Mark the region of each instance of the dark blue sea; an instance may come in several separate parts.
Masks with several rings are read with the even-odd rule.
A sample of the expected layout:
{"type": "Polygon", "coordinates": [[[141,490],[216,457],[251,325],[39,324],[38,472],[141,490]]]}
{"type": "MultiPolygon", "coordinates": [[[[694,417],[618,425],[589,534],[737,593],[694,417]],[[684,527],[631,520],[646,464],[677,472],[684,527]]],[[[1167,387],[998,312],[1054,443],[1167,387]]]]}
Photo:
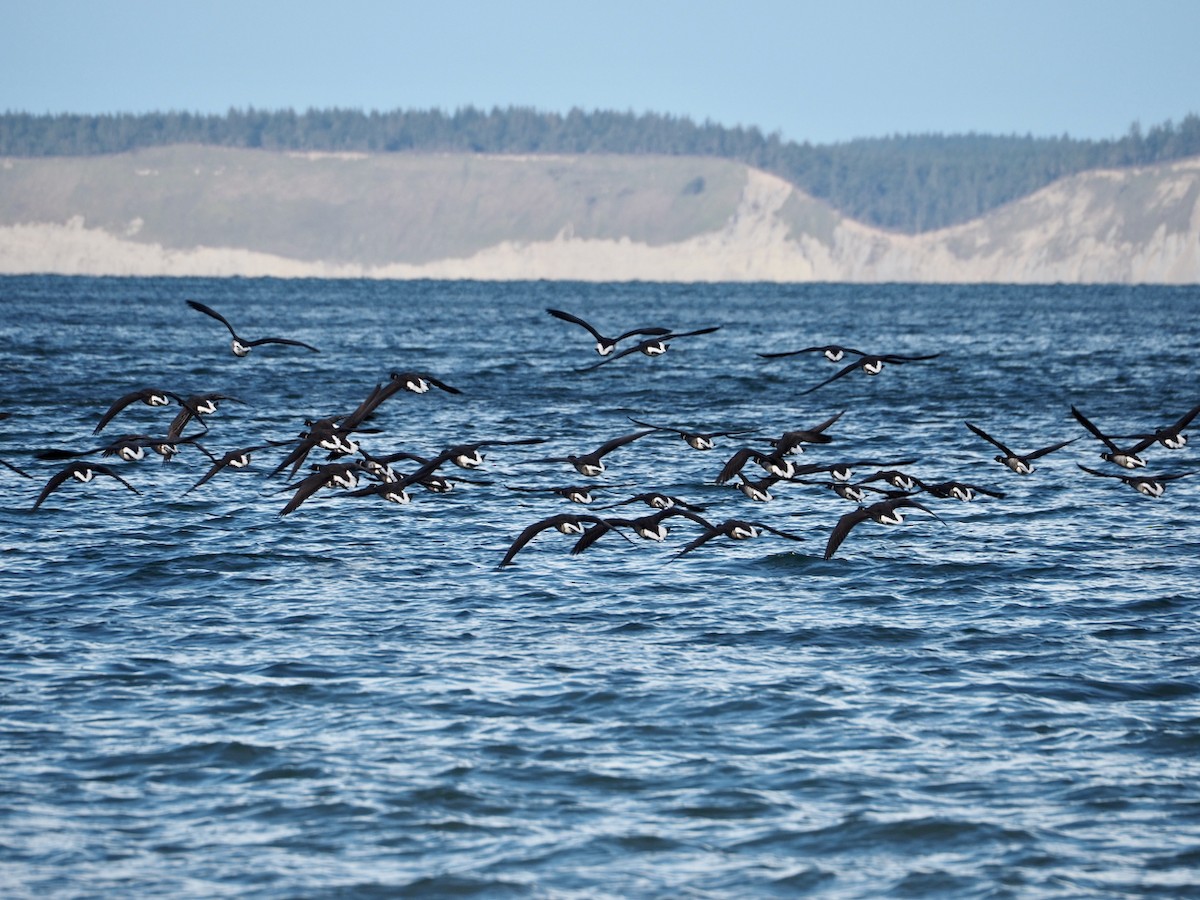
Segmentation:
{"type": "MultiPolygon", "coordinates": [[[[6,277],[0,289],[0,458],[31,477],[0,467],[0,893],[22,897],[1179,897],[1200,895],[1200,474],[1171,480],[1156,499],[1109,475],[1130,474],[1099,457],[1105,446],[1070,415],[1073,405],[1108,435],[1141,434],[1173,423],[1199,403],[1200,287],[568,284],[6,277]],[[348,414],[394,372],[424,372],[461,392],[395,393],[355,435],[368,453],[431,456],[454,444],[545,438],[544,444],[494,444],[477,470],[441,466],[454,490],[439,494],[414,485],[407,505],[322,488],[286,517],[279,514],[325,450],[271,478],[293,445],[271,447],[191,490],[213,461],[189,443],[170,461],[91,456],[126,479],[67,480],[30,510],[65,460],[37,459],[39,450],[92,451],[125,434],[163,435],[180,408],[129,404],[96,436],[91,432],[112,402],[142,388],[236,396],[187,429],[210,454],[298,437],[308,420],[348,414]],[[777,482],[763,503],[715,480],[734,451],[841,414],[823,444],[807,444],[795,464],[855,462],[854,482],[889,468],[993,490],[970,503],[919,494],[902,525],[859,523],[827,561],[824,550],[837,521],[858,507],[821,483],[777,482]],[[706,529],[680,516],[660,543],[619,528],[574,556],[576,537],[545,529],[500,569],[505,552],[526,526],[563,513],[632,517],[651,513],[644,505],[598,508],[654,489],[703,507],[706,520],[748,519],[803,539],[713,537],[680,556],[706,529]],[[547,307],[575,312],[608,334],[645,326],[720,330],[673,340],[666,355],[600,361],[584,328],[548,316],[547,307]],[[629,417],[687,431],[752,430],[700,452],[660,430],[612,451],[598,479],[553,461],[638,430],[629,417]],[[875,378],[856,370],[806,394],[842,367],[814,353],[767,360],[756,354],[828,344],[929,360],[890,364],[875,378]],[[244,337],[283,336],[319,347],[264,345],[237,359],[222,324],[186,306],[191,298],[222,312],[244,337]],[[1021,454],[1071,439],[1023,477],[1005,468],[968,420],[1021,454]],[[588,483],[605,486],[586,509],[547,489],[588,483]]],[[[1200,417],[1192,445],[1146,448],[1144,475],[1200,472],[1200,417]]]]}

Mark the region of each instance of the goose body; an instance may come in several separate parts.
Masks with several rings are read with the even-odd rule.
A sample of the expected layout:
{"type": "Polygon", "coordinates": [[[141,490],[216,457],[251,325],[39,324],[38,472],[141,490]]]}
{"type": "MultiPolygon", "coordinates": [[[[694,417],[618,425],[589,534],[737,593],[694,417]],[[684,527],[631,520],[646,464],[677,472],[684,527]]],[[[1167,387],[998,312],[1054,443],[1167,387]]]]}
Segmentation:
{"type": "Polygon", "coordinates": [[[769,502],[774,499],[769,489],[783,479],[779,476],[769,475],[756,481],[748,480],[739,472],[736,476],[739,480],[734,486],[745,496],[752,501],[762,503],[769,502]]]}

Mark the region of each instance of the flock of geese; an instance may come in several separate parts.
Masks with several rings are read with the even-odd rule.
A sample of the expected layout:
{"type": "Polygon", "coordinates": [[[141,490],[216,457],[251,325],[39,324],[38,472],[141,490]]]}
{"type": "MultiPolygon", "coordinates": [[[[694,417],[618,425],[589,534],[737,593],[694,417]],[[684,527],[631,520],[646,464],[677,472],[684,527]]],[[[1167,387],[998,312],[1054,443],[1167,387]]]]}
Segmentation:
{"type": "MultiPolygon", "coordinates": [[[[497,565],[504,569],[538,536],[551,530],[577,538],[570,554],[582,554],[607,534],[663,542],[672,526],[690,524],[698,533],[673,554],[678,559],[720,538],[737,541],[768,535],[796,542],[804,537],[769,523],[738,518],[712,522],[705,507],[659,490],[645,490],[597,507],[598,494],[634,485],[596,483],[610,454],[654,434],[674,434],[695,451],[712,452],[722,440],[739,442],[715,477],[715,484],[732,486],[753,502],[766,503],[774,486],[785,483],[822,486],[857,505],[835,521],[824,547],[823,558],[830,559],[857,526],[868,521],[895,526],[913,511],[944,521],[923,499],[970,502],[982,497],[1003,498],[1002,490],[956,481],[925,482],[904,469],[915,459],[801,464],[797,459],[808,448],[831,443],[840,412],[822,422],[765,438],[755,429],[704,431],[630,418],[637,429],[612,438],[585,452],[543,457],[538,463],[567,465],[591,484],[542,487],[509,486],[508,490],[554,496],[585,510],[553,514],[528,524],[514,538],[497,565]],[[627,513],[639,505],[651,510],[642,516],[627,513]],[[871,469],[871,473],[854,481],[854,470],[871,469]]],[[[376,454],[363,447],[363,437],[382,431],[370,424],[382,405],[400,392],[459,394],[460,390],[425,372],[394,372],[349,413],[307,420],[296,438],[265,440],[219,453],[209,450],[209,418],[221,404],[243,402],[221,392],[187,396],[157,388],[139,388],[116,399],[100,416],[93,431],[97,445],[81,449],[44,449],[33,454],[38,460],[67,462],[44,483],[30,509],[38,510],[64,485],[108,477],[136,495],[140,491],[115,468],[95,458],[136,462],[152,452],[165,460],[192,446],[211,461],[208,470],[183,493],[190,494],[229,469],[245,469],[262,450],[283,454],[268,477],[287,477],[290,496],[278,515],[289,516],[315,496],[335,489],[350,497],[377,497],[393,503],[408,503],[414,488],[445,494],[456,482],[489,483],[447,473],[447,469],[480,470],[491,448],[546,443],[546,438],[496,439],[453,445],[429,457],[406,451],[376,454]],[[170,407],[173,417],[161,435],[129,434],[102,441],[98,435],[128,408],[140,403],[150,407],[170,407]]],[[[1160,497],[1170,482],[1194,474],[1191,470],[1149,476],[1143,454],[1156,444],[1175,452],[1187,445],[1187,429],[1200,412],[1198,404],[1170,424],[1129,435],[1107,434],[1073,405],[1071,415],[1087,433],[1022,453],[970,422],[964,424],[973,435],[999,452],[994,458],[1018,477],[1032,474],[1036,461],[1090,435],[1103,446],[1100,456],[1111,471],[1076,464],[1088,475],[1117,480],[1147,497],[1160,497]]],[[[661,327],[637,328],[609,337],[576,314],[549,308],[550,316],[588,331],[600,360],[578,369],[587,372],[638,352],[649,357],[662,356],[674,341],[713,333],[720,325],[679,332],[661,327]]],[[[871,354],[845,346],[826,345],[758,355],[768,360],[817,353],[840,368],[799,395],[807,395],[857,371],[876,376],[885,366],[930,361],[939,355],[871,354]]],[[[241,359],[260,346],[273,345],[320,353],[313,345],[285,337],[244,338],[222,314],[199,301],[187,300],[188,307],[222,324],[230,335],[232,353],[241,359]]],[[[33,479],[23,468],[0,458],[0,466],[15,476],[33,479]]]]}

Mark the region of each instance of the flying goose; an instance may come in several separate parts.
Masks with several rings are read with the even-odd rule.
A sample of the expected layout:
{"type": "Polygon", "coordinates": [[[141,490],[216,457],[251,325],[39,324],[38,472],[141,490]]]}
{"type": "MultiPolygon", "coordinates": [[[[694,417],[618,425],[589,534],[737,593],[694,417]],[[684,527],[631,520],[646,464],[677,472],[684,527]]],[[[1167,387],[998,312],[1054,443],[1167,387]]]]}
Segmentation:
{"type": "Polygon", "coordinates": [[[585,367],[577,371],[584,372],[593,370],[630,354],[639,352],[650,357],[660,356],[666,353],[670,346],[670,342],[679,338],[707,334],[717,331],[721,326],[713,326],[691,331],[677,333],[671,332],[656,338],[651,338],[613,354],[600,362],[585,367]]]}
{"type": "Polygon", "coordinates": [[[1157,438],[1153,435],[1145,437],[1129,448],[1123,449],[1116,444],[1113,439],[1103,433],[1072,404],[1071,409],[1072,415],[1083,427],[1104,444],[1109,449],[1100,453],[1101,458],[1127,469],[1140,468],[1145,467],[1146,463],[1138,454],[1156,442],[1157,438]]]}
{"type": "Polygon", "coordinates": [[[858,369],[872,376],[879,374],[886,364],[900,364],[909,362],[929,360],[939,357],[941,353],[916,356],[904,356],[892,354],[872,355],[864,354],[858,359],[844,367],[835,374],[809,389],[800,392],[799,396],[807,395],[858,369]]]}
{"type": "Polygon", "coordinates": [[[1034,471],[1033,461],[1058,450],[1074,442],[1077,438],[1062,441],[1026,454],[1018,454],[1011,450],[1004,444],[969,422],[965,422],[968,429],[996,447],[1002,453],[994,458],[1001,463],[1019,475],[1028,475],[1034,471]]]}
{"type": "Polygon", "coordinates": [[[104,475],[115,479],[135,494],[141,493],[112,469],[104,465],[86,462],[74,462],[69,464],[50,478],[33,505],[32,510],[37,510],[47,497],[70,478],[82,483],[87,483],[91,481],[98,475],[104,475]]]}
{"type": "Polygon", "coordinates": [[[1077,463],[1080,469],[1094,476],[1118,479],[1143,495],[1155,498],[1161,497],[1165,491],[1168,482],[1196,474],[1192,471],[1153,476],[1149,475],[1142,475],[1136,476],[1102,472],[1077,463]]]}
{"type": "Polygon", "coordinates": [[[769,533],[789,540],[798,541],[804,540],[801,536],[780,530],[760,522],[753,522],[736,519],[729,519],[710,528],[679,551],[674,558],[678,558],[694,550],[713,539],[723,536],[736,541],[751,539],[769,533]]]}
{"type": "Polygon", "coordinates": [[[579,455],[570,454],[564,457],[552,457],[543,459],[542,462],[568,462],[582,475],[589,477],[595,477],[605,471],[603,457],[620,447],[653,433],[654,429],[648,429],[624,435],[610,440],[593,451],[579,455]]]}
{"type": "Polygon", "coordinates": [[[247,356],[254,347],[266,344],[277,344],[302,347],[313,352],[321,352],[315,347],[298,340],[275,337],[268,337],[251,340],[240,337],[226,318],[221,314],[207,305],[194,300],[186,300],[187,304],[193,309],[211,317],[224,324],[232,337],[231,348],[234,355],[240,358],[247,356]]]}
{"type": "Polygon", "coordinates": [[[824,559],[830,559],[855,526],[869,520],[886,525],[902,524],[903,520],[903,509],[913,508],[926,512],[939,521],[943,521],[931,510],[919,502],[907,497],[900,497],[880,501],[865,507],[861,507],[840,517],[829,537],[824,554],[824,559]]]}
{"type": "Polygon", "coordinates": [[[638,335],[656,336],[669,334],[670,329],[661,327],[636,329],[628,331],[618,337],[607,337],[603,335],[593,326],[578,316],[564,311],[553,309],[547,309],[548,313],[554,317],[580,326],[587,330],[596,341],[595,348],[597,353],[601,356],[607,356],[611,354],[619,342],[638,335]]]}
{"type": "Polygon", "coordinates": [[[602,518],[594,515],[558,514],[535,522],[526,527],[510,545],[497,568],[502,568],[510,564],[517,553],[527,545],[540,533],[552,528],[565,535],[582,535],[588,523],[594,525],[604,522],[602,518]]]}

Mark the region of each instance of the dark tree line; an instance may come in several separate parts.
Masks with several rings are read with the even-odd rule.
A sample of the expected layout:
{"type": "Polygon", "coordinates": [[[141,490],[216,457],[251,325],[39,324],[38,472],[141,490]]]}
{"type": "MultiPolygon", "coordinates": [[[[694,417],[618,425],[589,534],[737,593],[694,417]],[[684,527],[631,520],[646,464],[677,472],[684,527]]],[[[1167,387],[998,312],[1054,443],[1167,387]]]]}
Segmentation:
{"type": "Polygon", "coordinates": [[[25,157],[109,154],[146,147],[185,143],[295,151],[419,152],[700,155],[733,159],[773,172],[852,217],[888,229],[915,233],[966,221],[1065,176],[1093,168],[1144,165],[1200,155],[1200,115],[1188,114],[1178,125],[1170,121],[1143,131],[1136,122],[1123,137],[1107,140],[978,135],[903,135],[822,145],[784,141],[755,128],[729,127],[667,115],[573,110],[564,115],[517,107],[484,111],[469,106],[449,114],[440,110],[371,112],[349,109],[274,110],[232,109],[222,116],[179,112],[101,115],[4,113],[0,118],[0,155],[25,157]]]}

